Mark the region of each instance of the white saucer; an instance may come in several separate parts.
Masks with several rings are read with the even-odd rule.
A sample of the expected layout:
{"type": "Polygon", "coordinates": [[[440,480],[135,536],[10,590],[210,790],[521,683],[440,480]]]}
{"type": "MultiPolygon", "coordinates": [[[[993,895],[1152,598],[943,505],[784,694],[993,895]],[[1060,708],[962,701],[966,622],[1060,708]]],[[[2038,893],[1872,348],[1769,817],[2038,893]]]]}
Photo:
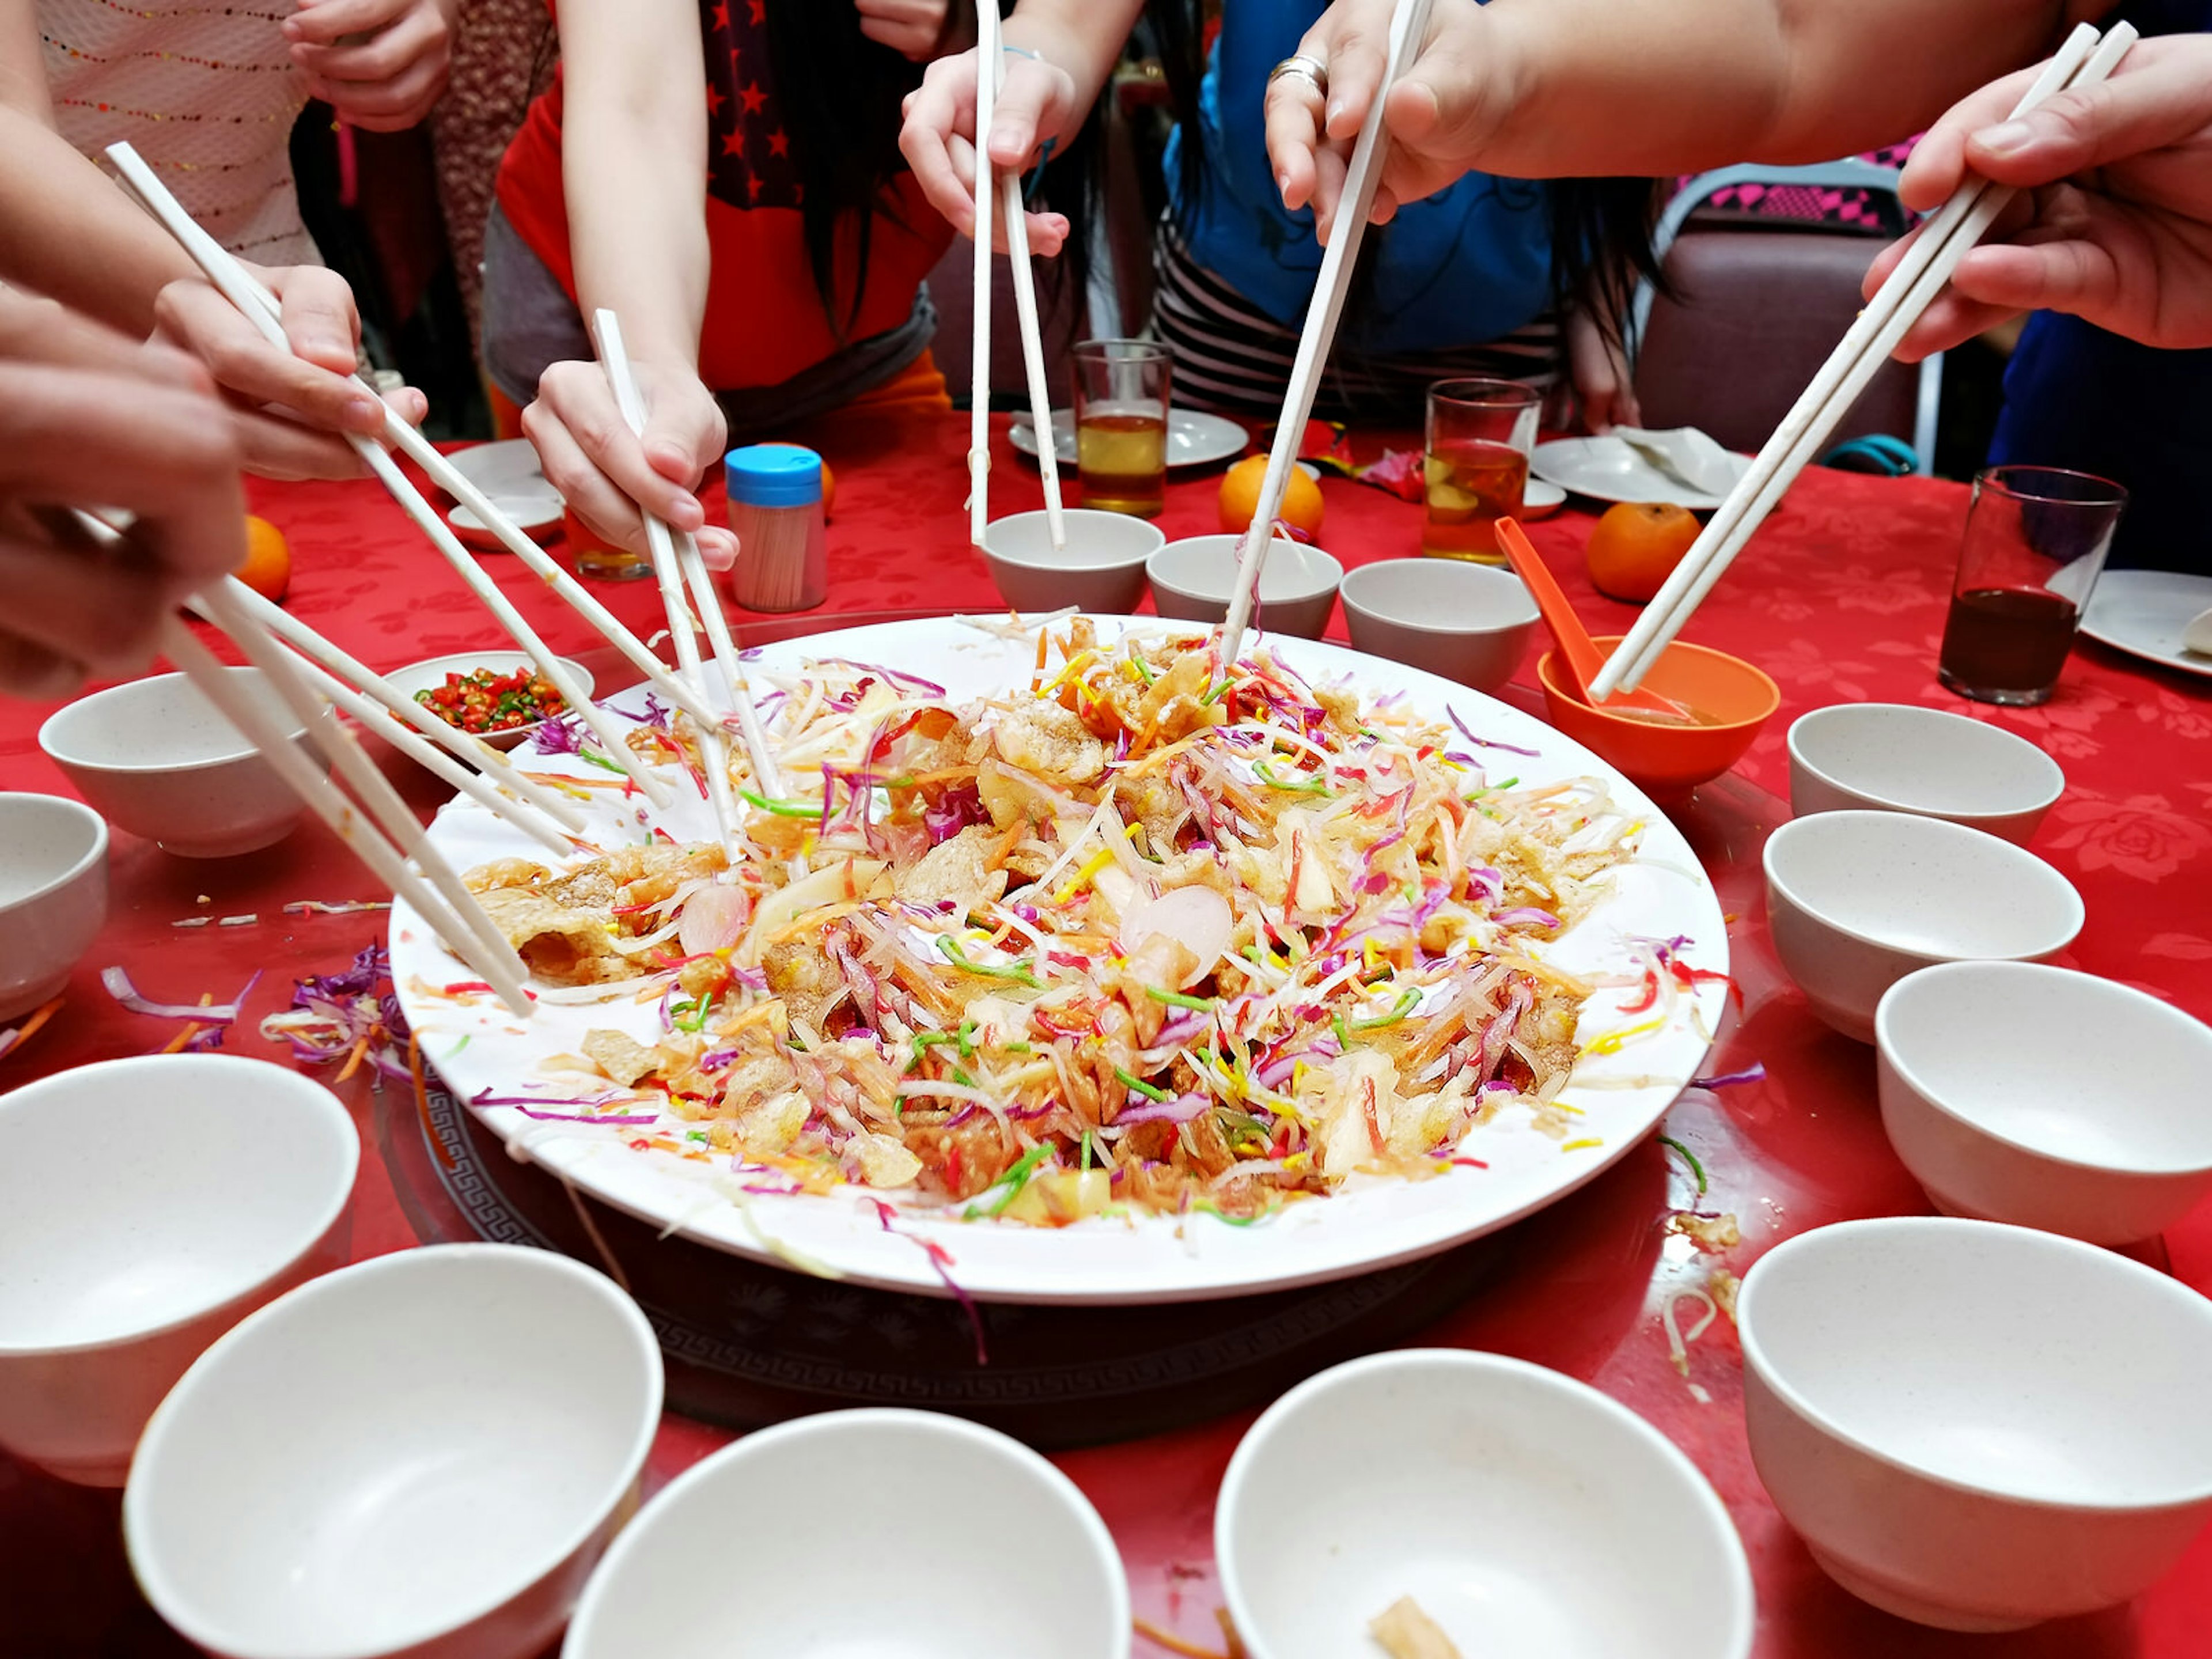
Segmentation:
{"type": "Polygon", "coordinates": [[[2081,633],[2115,649],[2196,675],[2212,678],[2212,657],[2184,650],[2181,641],[2183,630],[2196,616],[2212,606],[2212,577],[2180,573],[2130,569],[2106,571],[2100,576],[2080,626],[2081,633]]]}
{"type": "MultiPolygon", "coordinates": [[[[1167,465],[1171,468],[1195,467],[1229,459],[1242,454],[1250,442],[1249,431],[1236,422],[1214,414],[1172,409],[1169,417],[1167,465]]],[[[1052,416],[1057,458],[1064,465],[1078,460],[1072,410],[1055,410],[1052,416]]],[[[1012,421],[1008,438],[1017,450],[1033,458],[1038,453],[1031,418],[1019,414],[1012,421]]]]}
{"type": "MultiPolygon", "coordinates": [[[[1531,474],[1574,494],[1607,502],[1665,502],[1702,512],[1718,508],[1723,498],[1697,490],[1654,467],[1625,441],[1611,436],[1560,439],[1536,446],[1532,456],[1531,474]]],[[[1751,457],[1735,455],[1738,477],[1751,465],[1751,457]]]]}

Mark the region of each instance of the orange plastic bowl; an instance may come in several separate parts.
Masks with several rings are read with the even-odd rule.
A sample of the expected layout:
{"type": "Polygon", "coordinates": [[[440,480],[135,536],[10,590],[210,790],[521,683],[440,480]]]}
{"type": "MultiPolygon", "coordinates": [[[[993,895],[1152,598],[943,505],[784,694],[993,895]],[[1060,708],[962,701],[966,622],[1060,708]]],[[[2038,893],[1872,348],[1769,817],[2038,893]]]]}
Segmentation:
{"type": "MultiPolygon", "coordinates": [[[[1726,772],[1741,758],[1781,702],[1778,688],[1766,674],[1747,662],[1717,650],[1678,641],[1668,647],[1642,683],[1644,688],[1679,702],[1715,722],[1692,726],[1662,725],[1595,708],[1577,700],[1566,688],[1556,649],[1545,653],[1537,667],[1550,721],[1558,730],[1587,747],[1658,799],[1680,799],[1697,785],[1726,772]]],[[[1606,636],[1595,641],[1607,657],[1620,644],[1621,636],[1606,636]]]]}

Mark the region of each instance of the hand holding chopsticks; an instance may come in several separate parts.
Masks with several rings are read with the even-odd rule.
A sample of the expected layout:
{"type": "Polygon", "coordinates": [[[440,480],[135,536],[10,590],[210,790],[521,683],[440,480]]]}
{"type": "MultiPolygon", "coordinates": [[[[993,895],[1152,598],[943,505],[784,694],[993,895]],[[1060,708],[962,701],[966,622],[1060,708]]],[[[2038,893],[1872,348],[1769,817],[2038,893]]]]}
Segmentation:
{"type": "MultiPolygon", "coordinates": [[[[1325,248],[1314,295],[1310,301],[1255,514],[1240,547],[1237,581],[1222,630],[1221,669],[1224,674],[1234,667],[1249,624],[1267,550],[1335,332],[1380,179],[1384,132],[1383,97],[1372,99],[1354,146],[1334,226],[1335,234],[1325,248]]],[[[1384,88],[1395,82],[1425,32],[1431,0],[1395,0],[1384,88]]],[[[1048,434],[1040,434],[1041,448],[1048,441],[1048,434]]]]}
{"type": "MultiPolygon", "coordinates": [[[[1954,268],[1996,222],[2013,192],[1970,176],[1920,233],[1891,276],[1856,321],[1611,658],[1590,689],[1599,700],[1638,684],[1797,477],[1808,465],[1923,312],[1940,296],[1954,268]]],[[[2107,78],[2137,39],[2133,27],[2120,22],[2101,38],[2087,24],[2077,28],[2021,101],[2020,110],[2032,109],[2066,88],[2094,86],[2107,78]]]]}

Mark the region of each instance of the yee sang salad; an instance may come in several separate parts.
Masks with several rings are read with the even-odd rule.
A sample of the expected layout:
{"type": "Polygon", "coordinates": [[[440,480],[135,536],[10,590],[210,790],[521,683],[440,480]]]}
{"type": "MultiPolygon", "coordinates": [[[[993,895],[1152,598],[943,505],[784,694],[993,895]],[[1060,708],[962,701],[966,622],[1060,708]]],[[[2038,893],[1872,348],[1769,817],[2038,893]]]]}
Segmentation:
{"type": "MultiPolygon", "coordinates": [[[[1448,1169],[1469,1128],[1514,1109],[1563,1139],[1571,1119],[1553,1103],[1576,1059],[1577,1015],[1591,989],[1531,951],[1589,910],[1638,832],[1591,781],[1527,789],[1490,778],[1480,740],[1344,690],[1313,685],[1263,652],[1224,675],[1203,637],[1105,646],[1082,619],[1039,642],[1036,675],[1010,695],[959,704],[927,680],[865,664],[822,663],[780,677],[764,705],[787,797],[763,797],[738,777],[747,809],[740,856],[660,838],[557,869],[514,859],[472,871],[468,880],[554,1001],[655,1004],[651,1027],[593,1028],[561,1067],[592,1077],[594,1095],[509,1099],[536,1116],[614,1120],[635,1142],[737,1167],[752,1192],[821,1192],[848,1184],[967,1216],[1057,1225],[1102,1213],[1212,1212],[1237,1221],[1330,1194],[1355,1176],[1419,1177],[1448,1169]]],[[[697,775],[690,728],[657,709],[631,742],[697,775]]]]}

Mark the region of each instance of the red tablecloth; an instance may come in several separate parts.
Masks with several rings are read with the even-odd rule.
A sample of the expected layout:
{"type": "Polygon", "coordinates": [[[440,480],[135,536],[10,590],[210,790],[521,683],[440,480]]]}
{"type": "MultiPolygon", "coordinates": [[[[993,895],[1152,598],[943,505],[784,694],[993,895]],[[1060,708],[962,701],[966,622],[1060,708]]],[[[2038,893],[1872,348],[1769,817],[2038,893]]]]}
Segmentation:
{"type": "MultiPolygon", "coordinates": [[[[1680,815],[1722,888],[1745,1006],[1716,1063],[1766,1062],[1769,1082],[1678,1103],[1668,1132],[1697,1149],[1746,1237],[1727,1264],[1739,1273],[1778,1237],[1849,1215],[1923,1211],[1925,1200],[1889,1152],[1874,1110],[1869,1051],[1814,1028],[1765,945],[1756,848],[1788,788],[1784,732],[1797,713],[1845,700],[1921,702],[1999,721],[2043,745],[2066,769],[2069,787],[2034,844],[2082,890],[2089,922],[2067,961],[2212,1013],[2212,686],[2083,643],[2045,708],[2004,712],[1952,698],[1932,672],[1966,493],[1955,484],[1814,472],[1806,476],[1691,628],[1691,637],[1751,658],[1780,683],[1784,708],[1735,775],[1709,787],[1680,815]]],[[[1702,1282],[1705,1267],[1659,1224],[1684,1177],[1649,1143],[1582,1193],[1538,1218],[1540,1270],[1479,1296],[1423,1338],[1527,1356],[1595,1383],[1658,1422],[1712,1477],[1746,1538],[1759,1591],[1761,1659],[1957,1654],[2191,1659],[2212,1650],[2212,1537],[2133,1608],[2002,1638],[1949,1637],[1877,1614],[1831,1586],[1770,1505],[1748,1462],[1733,1334],[1718,1326],[1691,1352],[1691,1374],[1712,1396],[1701,1405],[1668,1363],[1657,1310],[1676,1286],[1702,1282]]],[[[265,970],[233,1050],[266,1053],[252,1024],[286,1000],[290,978],[336,969],[376,932],[374,917],[283,918],[285,900],[370,896],[372,884],[313,826],[265,855],[214,864],[179,861],[123,833],[114,838],[112,917],[52,1024],[0,1066],[0,1090],[64,1066],[154,1048],[168,1030],[118,1011],[97,988],[98,968],[119,961],[150,994],[188,1000],[265,970]],[[253,927],[180,933],[172,921],[202,913],[259,915],[253,927]]],[[[995,592],[965,538],[965,420],[847,422],[807,434],[836,467],[839,494],[830,532],[832,608],[840,613],[994,605],[995,592]]],[[[371,484],[258,489],[256,507],[289,535],[296,562],[290,609],[376,666],[505,642],[397,509],[371,484]]],[[[0,1654],[139,1656],[186,1651],[135,1598],[116,1539],[113,1498],[64,1487],[0,1456],[0,1654]]],[[[1212,1495],[1249,1413],[1169,1436],[1058,1458],[1098,1505],[1124,1552],[1139,1616],[1218,1650],[1211,1531],[1212,1495]]],[[[1322,544],[1349,565],[1417,551],[1419,509],[1363,486],[1330,479],[1322,544]]],[[[1594,595],[1581,568],[1589,517],[1573,512],[1530,529],[1595,632],[1620,631],[1632,611],[1594,595]]],[[[34,743],[44,708],[0,707],[0,776],[9,788],[70,792],[34,743]]],[[[357,1191],[356,1254],[369,1255],[415,1243],[381,1158],[369,1156],[357,1191]]],[[[488,568],[558,649],[589,644],[583,627],[509,558],[491,557],[488,568]]],[[[2212,1290],[2212,1204],[2145,1253],[2200,1290],[2212,1290]]],[[[1213,477],[1171,483],[1162,526],[1171,537],[1218,529],[1213,477]]],[[[672,1416],[647,1472],[656,1486],[728,1437],[672,1416]]],[[[1036,475],[1003,441],[992,477],[995,512],[1038,506],[1036,475]]],[[[641,633],[659,626],[649,582],[599,590],[641,633]]],[[[2094,1090],[2094,1057],[2054,1033],[2051,1064],[2075,1067],[2094,1090]]],[[[363,1087],[348,1085],[367,1139],[381,1121],[363,1087]]]]}

